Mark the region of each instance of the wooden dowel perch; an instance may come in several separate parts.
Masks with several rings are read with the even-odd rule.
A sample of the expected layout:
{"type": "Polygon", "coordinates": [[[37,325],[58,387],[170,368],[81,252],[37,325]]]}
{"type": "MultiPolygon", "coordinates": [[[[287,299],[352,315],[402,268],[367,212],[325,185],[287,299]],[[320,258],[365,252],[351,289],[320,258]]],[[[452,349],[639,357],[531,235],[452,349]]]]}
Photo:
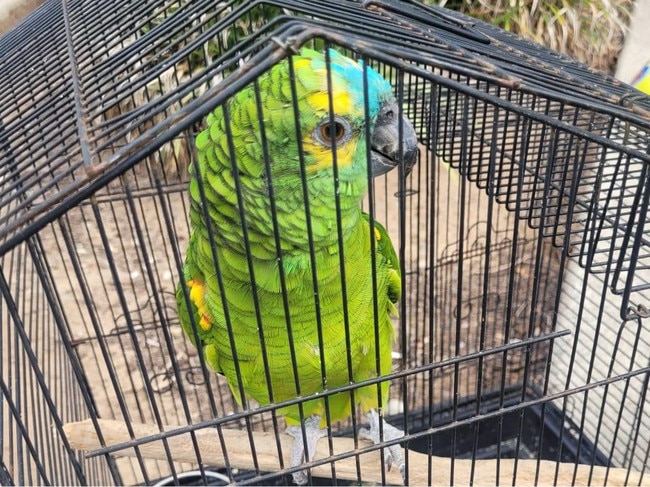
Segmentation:
{"type": "MultiPolygon", "coordinates": [[[[250,443],[246,431],[222,428],[223,435],[231,468],[254,469],[250,443]]],[[[78,450],[90,452],[101,447],[92,421],[86,420],[81,422],[65,424],[64,430],[72,447],[78,450]]],[[[260,470],[272,472],[280,469],[274,433],[253,432],[256,456],[260,470]]],[[[199,430],[195,433],[204,464],[216,467],[225,466],[217,430],[213,428],[199,430]]],[[[184,434],[167,438],[171,454],[175,462],[196,463],[196,457],[190,434],[184,434]]],[[[557,485],[589,485],[590,465],[579,465],[574,483],[573,478],[575,465],[571,463],[560,463],[557,485]]],[[[412,485],[427,485],[429,456],[410,451],[408,455],[409,463],[409,480],[412,485]]],[[[125,424],[119,421],[98,420],[106,445],[111,446],[131,440],[125,424]]],[[[379,451],[360,455],[361,477],[363,481],[381,483],[381,475],[379,451]]],[[[592,471],[591,485],[603,485],[607,473],[607,485],[626,485],[627,470],[616,468],[607,469],[596,465],[592,471]]],[[[477,460],[474,469],[474,485],[496,485],[496,460],[477,460]]],[[[448,486],[451,461],[445,457],[432,457],[433,483],[448,486]]],[[[537,460],[518,460],[516,485],[534,485],[537,460]]],[[[161,440],[139,445],[139,451],[144,458],[167,461],[167,457],[161,440]]],[[[454,484],[467,486],[470,478],[471,460],[456,459],[454,463],[454,484]]],[[[355,480],[357,476],[355,457],[335,462],[337,478],[355,480]]],[[[537,485],[551,485],[555,483],[556,462],[541,461],[537,485]]],[[[500,474],[499,484],[511,486],[514,460],[503,459],[499,462],[500,474]]],[[[136,438],[159,434],[158,427],[150,424],[131,424],[136,438]]],[[[354,450],[353,440],[348,438],[333,438],[334,453],[338,454],[354,450]]],[[[283,434],[281,440],[285,466],[288,465],[292,438],[283,434]]],[[[324,438],[318,445],[316,459],[329,457],[328,441],[324,438]]],[[[331,466],[327,464],[312,469],[313,475],[327,478],[331,476],[331,466]]],[[[402,480],[396,468],[386,474],[386,482],[401,486],[402,480]]],[[[133,447],[112,453],[116,456],[136,456],[133,447]]],[[[638,485],[640,476],[638,472],[631,472],[627,480],[630,485],[638,485]]],[[[645,479],[642,485],[650,485],[645,479]]],[[[172,430],[171,425],[164,430],[172,430]]]]}

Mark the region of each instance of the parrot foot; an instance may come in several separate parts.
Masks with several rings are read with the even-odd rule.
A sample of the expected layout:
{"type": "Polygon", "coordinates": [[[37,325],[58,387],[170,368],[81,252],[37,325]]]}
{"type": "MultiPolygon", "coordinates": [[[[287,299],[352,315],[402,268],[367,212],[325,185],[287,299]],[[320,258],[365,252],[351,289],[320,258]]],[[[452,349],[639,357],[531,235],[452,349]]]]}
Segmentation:
{"type": "MultiPolygon", "coordinates": [[[[318,427],[321,420],[320,416],[313,415],[304,421],[304,430],[307,443],[307,447],[306,451],[303,441],[303,428],[300,426],[287,426],[285,432],[294,438],[291,455],[290,467],[295,467],[300,465],[306,461],[308,462],[314,459],[316,450],[316,446],[320,438],[327,436],[327,429],[318,427]]],[[[293,473],[293,480],[298,485],[305,485],[308,480],[308,474],[306,470],[293,473]]]]}
{"type": "MultiPolygon", "coordinates": [[[[359,431],[358,439],[365,439],[377,444],[381,442],[379,425],[380,417],[378,413],[375,409],[371,409],[367,416],[370,429],[362,428],[359,431]]],[[[384,458],[389,472],[394,461],[398,468],[405,484],[406,481],[405,468],[405,462],[400,444],[384,448],[384,458]]],[[[387,423],[385,419],[381,418],[383,425],[383,440],[386,441],[397,439],[404,436],[404,432],[387,423]]]]}

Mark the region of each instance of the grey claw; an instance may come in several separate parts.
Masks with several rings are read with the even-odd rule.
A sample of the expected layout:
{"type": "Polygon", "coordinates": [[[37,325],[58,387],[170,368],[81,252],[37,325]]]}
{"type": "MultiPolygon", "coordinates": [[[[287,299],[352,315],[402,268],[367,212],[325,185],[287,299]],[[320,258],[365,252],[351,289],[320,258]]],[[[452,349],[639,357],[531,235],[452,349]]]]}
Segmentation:
{"type": "MultiPolygon", "coordinates": [[[[303,440],[303,428],[297,425],[287,427],[285,432],[294,438],[291,455],[290,467],[295,467],[310,461],[314,458],[316,451],[316,446],[319,439],[327,435],[327,429],[319,427],[321,417],[314,415],[304,420],[304,429],[307,442],[306,449],[303,440]]],[[[308,480],[308,474],[306,470],[301,470],[292,474],[294,483],[298,485],[305,485],[308,480]]]]}
{"type": "Polygon", "coordinates": [[[390,453],[390,449],[388,450],[386,450],[384,455],[385,459],[385,462],[387,466],[387,470],[390,471],[392,467],[393,459],[393,455],[391,451],[390,453]]]}
{"type": "MultiPolygon", "coordinates": [[[[379,431],[380,419],[379,414],[374,409],[369,412],[367,416],[370,428],[360,428],[358,436],[361,439],[365,439],[377,444],[381,443],[379,431]]],[[[405,472],[406,472],[404,459],[400,445],[393,445],[384,449],[384,459],[388,471],[390,471],[394,462],[396,463],[404,482],[406,477],[405,472]]],[[[383,440],[387,441],[401,438],[404,434],[402,431],[391,425],[381,418],[383,434],[383,440]]]]}
{"type": "Polygon", "coordinates": [[[399,469],[401,478],[402,478],[402,483],[407,486],[406,479],[405,466],[406,465],[402,464],[399,469]]]}
{"type": "Polygon", "coordinates": [[[293,482],[297,485],[306,485],[308,481],[308,476],[306,472],[304,471],[298,471],[300,472],[295,472],[292,474],[293,482]]]}

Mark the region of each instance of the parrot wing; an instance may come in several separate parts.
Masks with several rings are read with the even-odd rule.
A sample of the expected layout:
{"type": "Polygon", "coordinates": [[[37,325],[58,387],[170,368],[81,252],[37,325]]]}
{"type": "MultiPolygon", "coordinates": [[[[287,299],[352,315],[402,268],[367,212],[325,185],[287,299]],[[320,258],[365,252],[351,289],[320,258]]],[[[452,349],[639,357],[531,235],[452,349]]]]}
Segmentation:
{"type": "MultiPolygon", "coordinates": [[[[374,219],[373,224],[373,229],[375,240],[375,251],[378,258],[377,265],[379,266],[384,265],[388,270],[388,279],[387,294],[392,305],[390,312],[397,315],[397,310],[394,305],[399,301],[402,291],[401,275],[399,259],[394,248],[389,234],[384,226],[374,219]]],[[[370,225],[370,215],[363,211],[362,216],[370,225]]]]}
{"type": "Polygon", "coordinates": [[[197,335],[204,350],[204,356],[209,366],[217,372],[221,373],[216,349],[208,338],[213,325],[205,298],[206,288],[205,278],[199,267],[195,265],[192,258],[194,255],[193,248],[196,243],[194,233],[190,239],[187,257],[184,269],[184,277],[189,300],[185,299],[185,292],[181,283],[177,286],[176,293],[179,320],[183,330],[194,346],[198,346],[195,339],[197,335]],[[196,327],[196,336],[193,328],[196,327]]]}

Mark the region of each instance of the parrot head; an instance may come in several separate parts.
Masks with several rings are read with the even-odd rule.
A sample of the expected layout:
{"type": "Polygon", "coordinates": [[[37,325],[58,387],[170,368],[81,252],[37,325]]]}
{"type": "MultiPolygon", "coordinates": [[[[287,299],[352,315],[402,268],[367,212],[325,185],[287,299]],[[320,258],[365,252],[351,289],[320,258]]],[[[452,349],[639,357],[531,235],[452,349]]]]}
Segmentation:
{"type": "MultiPolygon", "coordinates": [[[[361,199],[367,194],[368,172],[373,176],[384,174],[401,164],[406,175],[415,163],[418,151],[415,131],[410,121],[401,114],[391,86],[378,72],[331,49],[328,55],[304,48],[300,53],[282,61],[260,76],[254,84],[236,94],[227,103],[228,115],[221,106],[206,118],[208,126],[196,139],[201,177],[207,184],[206,198],[217,203],[216,211],[223,216],[214,219],[230,229],[237,213],[233,208],[238,205],[232,172],[236,164],[249,232],[262,236],[271,233],[272,212],[276,214],[285,245],[295,247],[306,245],[305,194],[309,201],[314,240],[336,241],[335,212],[340,210],[344,227],[351,228],[359,220],[361,199]],[[272,211],[269,195],[271,186],[276,206],[272,211]]],[[[198,196],[195,176],[190,189],[198,196]]]]}
{"type": "Polygon", "coordinates": [[[411,122],[400,114],[390,83],[370,67],[364,68],[363,62],[356,62],[332,49],[328,52],[330,64],[328,73],[325,55],[308,49],[303,49],[300,56],[293,57],[295,76],[305,99],[300,108],[300,116],[304,136],[302,142],[307,159],[308,169],[327,169],[333,166],[335,151],[337,166],[345,168],[358,164],[363,166],[366,159],[365,126],[368,121],[370,125],[370,155],[371,175],[378,176],[396,168],[400,161],[400,146],[405,175],[412,169],[417,156],[417,138],[411,122]],[[368,112],[366,117],[366,103],[368,112]]]}

